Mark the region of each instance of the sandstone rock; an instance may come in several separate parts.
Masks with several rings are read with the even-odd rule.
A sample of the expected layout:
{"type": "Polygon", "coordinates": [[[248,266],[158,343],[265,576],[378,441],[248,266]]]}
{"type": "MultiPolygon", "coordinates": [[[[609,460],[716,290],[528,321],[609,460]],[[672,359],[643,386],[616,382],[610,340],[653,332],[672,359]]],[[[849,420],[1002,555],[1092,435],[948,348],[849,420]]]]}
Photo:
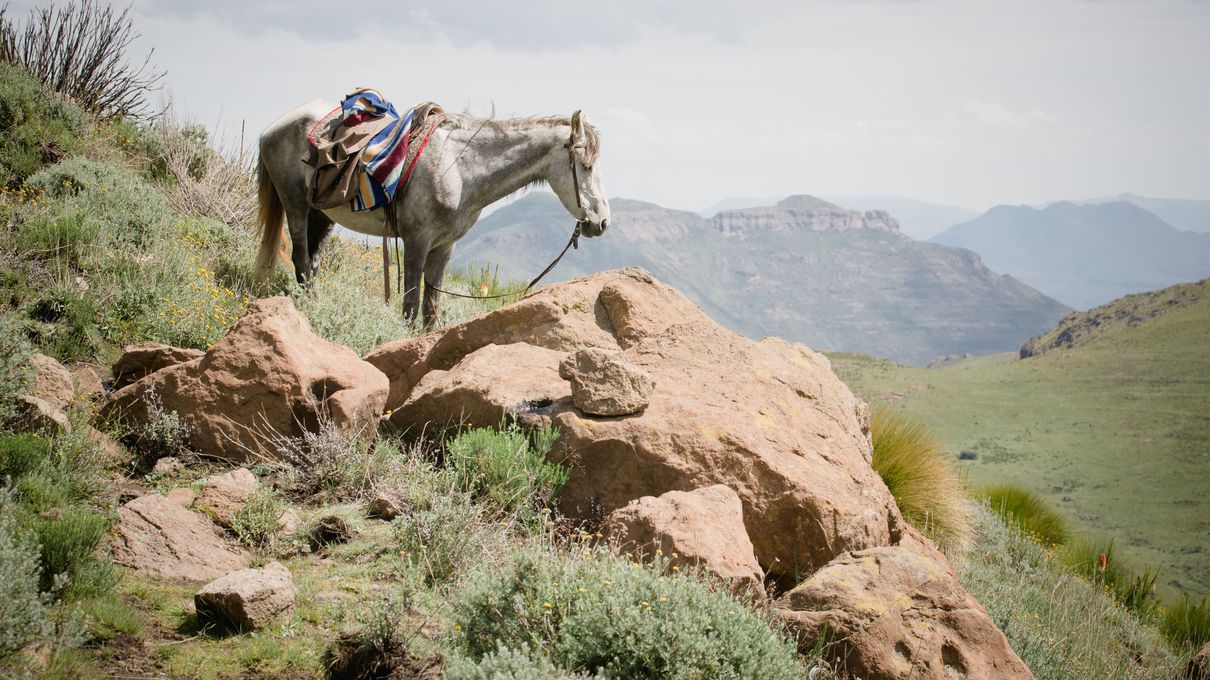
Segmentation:
{"type": "Polygon", "coordinates": [[[244,507],[246,499],[258,489],[258,480],[247,468],[238,468],[230,472],[214,476],[206,481],[193,503],[193,507],[209,515],[222,526],[230,527],[233,514],[244,507]]]}
{"type": "Polygon", "coordinates": [[[294,535],[298,530],[302,522],[302,517],[294,508],[286,507],[279,515],[277,519],[278,523],[278,535],[288,537],[294,535]]]}
{"type": "Polygon", "coordinates": [[[372,519],[376,519],[391,520],[403,513],[397,502],[393,499],[383,496],[377,496],[367,504],[366,516],[372,519]]]}
{"type": "Polygon", "coordinates": [[[285,437],[300,438],[304,433],[318,431],[324,421],[339,429],[374,436],[388,391],[387,377],[348,348],[328,342],[313,333],[307,320],[297,311],[288,297],[276,297],[254,301],[233,328],[204,356],[161,369],[113,393],[101,410],[102,417],[119,417],[136,422],[147,422],[147,394],[154,390],[166,411],[176,411],[190,430],[189,445],[196,450],[233,461],[246,461],[253,453],[274,458],[279,452],[271,441],[285,437]]]}
{"type": "Polygon", "coordinates": [[[747,586],[759,586],[762,581],[762,573],[744,526],[741,500],[735,492],[723,485],[715,485],[687,492],[671,491],[657,497],[642,497],[611,513],[604,523],[604,532],[609,539],[618,541],[620,548],[650,556],[658,549],[675,564],[681,561],[700,564],[720,577],[737,580],[747,586]]]}
{"type": "Polygon", "coordinates": [[[106,392],[102,382],[96,370],[90,366],[83,364],[75,364],[68,369],[72,375],[76,393],[89,402],[97,402],[105,398],[106,392]]]}
{"type": "Polygon", "coordinates": [[[241,631],[249,631],[268,627],[278,616],[287,615],[292,611],[296,595],[290,571],[278,562],[271,562],[261,569],[245,569],[229,573],[209,583],[196,593],[194,599],[195,607],[198,613],[231,629],[241,631]]]}
{"type": "Polygon", "coordinates": [[[61,434],[71,432],[72,428],[70,421],[64,411],[55,407],[44,399],[30,395],[22,395],[17,398],[16,409],[16,427],[20,430],[34,432],[43,432],[49,434],[61,434]]]}
{"type": "Polygon", "coordinates": [[[1184,680],[1210,680],[1210,642],[1208,642],[1191,658],[1185,673],[1184,680]]]}
{"type": "Polygon", "coordinates": [[[428,372],[413,388],[408,399],[391,414],[391,422],[404,428],[433,425],[440,426],[456,423],[479,427],[496,427],[509,415],[530,411],[570,395],[567,382],[559,378],[557,371],[562,353],[521,343],[505,345],[489,344],[472,352],[447,371],[437,370],[428,372]]]}
{"type": "Polygon", "coordinates": [[[203,352],[195,349],[178,348],[158,343],[143,344],[126,346],[122,355],[112,367],[114,378],[113,389],[118,390],[143,378],[161,369],[195,360],[203,356],[203,352]]]}
{"type": "Polygon", "coordinates": [[[827,658],[844,658],[846,671],[865,680],[899,680],[1022,679],[1034,677],[984,610],[942,566],[903,547],[884,547],[843,554],[774,603],[776,614],[798,634],[801,650],[813,649],[822,626],[833,634],[827,658]]]}
{"type": "Polygon", "coordinates": [[[406,370],[389,374],[394,390],[408,397],[390,416],[395,425],[418,432],[434,419],[445,423],[463,413],[481,412],[478,426],[498,425],[502,405],[521,405],[520,418],[529,424],[554,424],[562,434],[549,455],[574,467],[559,501],[563,510],[584,519],[598,518],[640,497],[719,484],[730,486],[742,500],[744,523],[762,569],[791,586],[794,575],[819,568],[846,551],[898,543],[907,529],[888,490],[871,467],[868,409],[831,370],[829,360],[805,347],[775,339],[756,342],[721,328],[680,293],[657,282],[642,269],[610,271],[541,289],[523,300],[413,341],[390,343],[369,355],[389,369],[387,358],[407,353],[406,370]],[[620,351],[626,361],[648,372],[659,386],[642,414],[613,420],[587,416],[572,404],[569,386],[557,375],[557,362],[544,349],[559,355],[590,347],[620,351]],[[491,372],[475,384],[474,373],[491,372]]]}
{"type": "Polygon", "coordinates": [[[75,387],[71,373],[55,359],[40,353],[35,353],[29,359],[29,363],[33,371],[33,381],[25,395],[43,400],[56,411],[61,411],[65,409],[74,401],[75,387]]]}
{"type": "Polygon", "coordinates": [[[640,412],[646,408],[655,385],[649,373],[625,360],[624,355],[619,351],[596,348],[588,348],[574,352],[559,364],[559,376],[571,382],[573,403],[586,414],[605,416],[623,416],[640,412]]]}
{"type": "Polygon", "coordinates": [[[423,361],[437,339],[438,335],[430,333],[425,335],[392,342],[374,350],[365,356],[364,360],[377,368],[386,375],[391,376],[387,407],[393,410],[406,401],[412,389],[428,369],[423,361]]]}
{"type": "Polygon", "coordinates": [[[109,435],[89,425],[85,434],[87,438],[95,447],[104,452],[106,459],[111,463],[118,466],[128,466],[131,459],[131,454],[109,435]]]}
{"type": "Polygon", "coordinates": [[[174,476],[180,473],[184,468],[184,464],[179,457],[171,456],[166,456],[157,460],[153,466],[151,471],[151,475],[157,477],[165,477],[174,476]]]}
{"type": "Polygon", "coordinates": [[[210,580],[230,571],[247,567],[250,559],[244,551],[229,546],[217,535],[214,525],[203,517],[159,495],[149,494],[132,500],[119,508],[113,548],[113,562],[135,569],[142,574],[177,580],[198,581],[210,580]]]}
{"type": "Polygon", "coordinates": [[[179,487],[171,490],[165,495],[166,499],[182,507],[187,508],[191,507],[197,495],[191,487],[179,487]]]}

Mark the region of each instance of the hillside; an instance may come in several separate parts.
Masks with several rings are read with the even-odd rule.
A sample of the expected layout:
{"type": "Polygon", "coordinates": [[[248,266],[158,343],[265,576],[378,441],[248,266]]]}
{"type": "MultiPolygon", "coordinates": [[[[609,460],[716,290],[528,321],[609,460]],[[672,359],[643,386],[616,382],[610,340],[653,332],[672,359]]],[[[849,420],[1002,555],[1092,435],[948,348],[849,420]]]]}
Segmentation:
{"type": "Polygon", "coordinates": [[[1152,213],[1129,202],[1117,202],[1094,205],[1078,205],[1062,201],[1041,209],[1024,206],[997,206],[974,220],[959,224],[934,237],[930,242],[974,250],[992,270],[1012,275],[1052,297],[1078,309],[1088,309],[1125,295],[1201,279],[1210,274],[1210,234],[1192,233],[1177,230],[1152,213]]]}
{"type": "Polygon", "coordinates": [[[1043,351],[1025,360],[1008,354],[965,360],[937,369],[914,369],[855,355],[833,355],[834,366],[850,386],[874,402],[894,404],[936,427],[952,455],[967,453],[963,466],[974,485],[1008,481],[1037,491],[1077,526],[1107,538],[1116,536],[1121,552],[1137,564],[1158,566],[1160,590],[1210,594],[1210,556],[1205,551],[1205,538],[1210,530],[1210,343],[1210,287],[1206,281],[1125,299],[1066,320],[1061,328],[1033,344],[1053,347],[1065,328],[1100,328],[1097,332],[1071,333],[1062,351],[1043,351]],[[1079,319],[1105,320],[1095,325],[1079,319]]]}
{"type": "Polygon", "coordinates": [[[850,209],[859,210],[881,210],[891,213],[899,221],[901,229],[905,234],[917,240],[926,240],[944,231],[954,225],[968,221],[978,216],[980,212],[966,208],[932,203],[909,198],[860,195],[862,196],[826,196],[826,200],[850,209]]]}
{"type": "MultiPolygon", "coordinates": [[[[817,347],[863,352],[921,366],[937,356],[970,352],[980,354],[1016,349],[1026,339],[1050,327],[1068,310],[1013,278],[992,273],[973,253],[915,241],[902,234],[895,219],[883,211],[853,212],[813,197],[795,196],[768,207],[726,210],[707,220],[693,213],[626,199],[611,200],[612,228],[600,239],[586,240],[551,273],[555,281],[609,268],[638,265],[680,289],[719,322],[750,337],[776,335],[817,347]]],[[[534,193],[482,219],[458,247],[453,266],[460,268],[476,263],[498,263],[502,276],[524,279],[541,270],[565,242],[572,223],[554,196],[534,193]]]]}
{"type": "Polygon", "coordinates": [[[1098,204],[1123,201],[1132,203],[1154,214],[1178,230],[1197,232],[1210,232],[1210,200],[1173,199],[1149,197],[1128,193],[1123,193],[1116,196],[1094,199],[1079,203],[1098,204]]]}

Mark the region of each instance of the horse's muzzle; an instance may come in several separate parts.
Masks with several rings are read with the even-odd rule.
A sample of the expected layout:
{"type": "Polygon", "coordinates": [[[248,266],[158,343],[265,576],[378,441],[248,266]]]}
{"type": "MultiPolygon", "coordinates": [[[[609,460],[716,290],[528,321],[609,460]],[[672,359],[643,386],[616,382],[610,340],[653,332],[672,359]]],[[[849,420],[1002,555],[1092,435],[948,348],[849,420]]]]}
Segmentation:
{"type": "Polygon", "coordinates": [[[586,237],[595,237],[601,235],[607,228],[608,224],[608,220],[603,220],[602,222],[596,223],[585,221],[578,222],[582,234],[586,237]]]}

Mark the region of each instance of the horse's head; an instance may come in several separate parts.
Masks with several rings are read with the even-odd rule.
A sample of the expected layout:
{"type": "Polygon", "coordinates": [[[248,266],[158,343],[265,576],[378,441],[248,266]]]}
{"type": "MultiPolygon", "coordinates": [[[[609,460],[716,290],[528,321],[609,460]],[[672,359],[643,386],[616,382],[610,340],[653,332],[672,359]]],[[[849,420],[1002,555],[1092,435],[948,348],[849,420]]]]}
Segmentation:
{"type": "Polygon", "coordinates": [[[607,230],[610,218],[610,210],[598,169],[599,141],[596,131],[578,109],[570,118],[571,133],[566,146],[566,160],[554,163],[549,183],[565,207],[577,220],[584,236],[593,238],[607,230]]]}

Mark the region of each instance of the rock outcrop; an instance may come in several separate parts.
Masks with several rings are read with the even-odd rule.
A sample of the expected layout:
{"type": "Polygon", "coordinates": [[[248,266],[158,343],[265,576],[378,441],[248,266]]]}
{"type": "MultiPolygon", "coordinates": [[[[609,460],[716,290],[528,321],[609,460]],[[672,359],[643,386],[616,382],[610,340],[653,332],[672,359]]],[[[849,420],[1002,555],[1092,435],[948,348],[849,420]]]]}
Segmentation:
{"type": "Polygon", "coordinates": [[[229,573],[209,583],[194,595],[195,608],[198,614],[233,630],[248,631],[265,628],[280,616],[288,615],[292,611],[296,595],[290,571],[278,562],[271,562],[261,569],[245,569],[229,573]]]}
{"type": "Polygon", "coordinates": [[[186,348],[178,348],[158,343],[146,343],[126,346],[122,355],[112,367],[114,379],[112,388],[116,390],[138,381],[144,377],[162,369],[198,359],[205,355],[201,350],[186,348]]]}
{"type": "Polygon", "coordinates": [[[149,494],[130,501],[118,509],[119,520],[115,528],[113,559],[115,563],[132,568],[142,574],[177,580],[204,581],[216,578],[230,571],[249,567],[249,556],[243,551],[229,546],[216,532],[215,526],[203,517],[162,496],[149,494]]]}
{"type": "Polygon", "coordinates": [[[848,673],[866,680],[940,680],[1025,679],[1033,677],[983,607],[976,602],[941,565],[902,547],[884,547],[843,554],[774,603],[776,614],[799,635],[800,649],[814,649],[822,629],[830,632],[828,658],[841,658],[848,673]]]}
{"type": "Polygon", "coordinates": [[[496,427],[504,410],[534,425],[551,423],[562,432],[550,455],[574,467],[560,500],[563,510],[584,518],[602,517],[638,498],[723,484],[733,489],[742,501],[744,523],[761,568],[783,581],[820,567],[847,551],[898,543],[907,528],[885,486],[870,466],[867,407],[834,374],[827,359],[803,346],[772,339],[756,342],[723,329],[683,296],[637,268],[603,273],[545,288],[519,302],[420,338],[391,343],[373,352],[366,360],[389,370],[393,393],[403,399],[390,418],[396,426],[418,432],[432,421],[496,427]],[[568,384],[557,375],[560,359],[585,348],[612,350],[651,375],[656,386],[643,413],[619,418],[597,417],[576,407],[568,384]]]}
{"type": "Polygon", "coordinates": [[[193,503],[193,507],[211,516],[216,522],[225,527],[230,527],[234,513],[244,507],[246,499],[257,491],[258,485],[256,477],[246,468],[238,468],[230,472],[213,476],[205,482],[193,503]]]}
{"type": "Polygon", "coordinates": [[[24,430],[59,434],[71,431],[71,424],[65,411],[73,401],[75,394],[74,381],[69,371],[56,360],[41,353],[34,353],[28,360],[32,380],[23,394],[17,397],[16,404],[17,428],[24,430]]]}
{"type": "Polygon", "coordinates": [[[727,486],[714,485],[688,492],[670,491],[658,497],[642,497],[611,513],[605,521],[603,530],[607,539],[617,542],[618,548],[647,558],[659,552],[674,567],[683,562],[699,564],[719,577],[738,580],[744,586],[761,586],[762,573],[743,523],[742,503],[738,495],[727,486]]]}
{"type": "Polygon", "coordinates": [[[576,351],[559,364],[559,375],[570,382],[573,402],[577,408],[589,415],[610,416],[622,416],[640,412],[646,408],[655,385],[649,373],[625,360],[621,352],[599,348],[587,348],[576,351]]]}
{"type": "Polygon", "coordinates": [[[351,349],[327,341],[314,334],[305,318],[297,311],[288,297],[276,297],[254,301],[233,328],[203,356],[162,368],[113,393],[101,409],[102,417],[116,417],[143,423],[149,418],[147,401],[153,391],[165,411],[176,411],[189,429],[189,446],[201,452],[234,461],[245,461],[253,453],[274,458],[279,453],[272,443],[276,439],[301,437],[304,433],[318,431],[325,421],[337,428],[373,436],[388,393],[388,381],[380,371],[360,359],[351,349]]]}

